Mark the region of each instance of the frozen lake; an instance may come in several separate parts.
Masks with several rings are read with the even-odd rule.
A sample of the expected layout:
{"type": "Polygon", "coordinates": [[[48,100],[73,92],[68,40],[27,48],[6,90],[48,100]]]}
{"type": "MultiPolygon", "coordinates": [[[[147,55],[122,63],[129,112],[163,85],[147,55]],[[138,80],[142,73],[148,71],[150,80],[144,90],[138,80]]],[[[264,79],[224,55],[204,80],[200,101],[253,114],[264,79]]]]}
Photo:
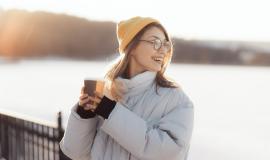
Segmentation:
{"type": "MultiPolygon", "coordinates": [[[[181,86],[194,103],[195,111],[195,121],[189,160],[270,160],[270,154],[270,67],[257,67],[197,65],[177,64],[172,64],[168,69],[167,74],[175,79],[181,86]]],[[[77,102],[80,94],[80,90],[85,77],[102,77],[108,63],[104,62],[76,61],[64,60],[25,60],[14,63],[0,63],[0,112],[6,112],[41,121],[46,121],[49,123],[56,124],[56,115],[58,111],[63,111],[64,125],[66,124],[70,108],[77,102]]]]}

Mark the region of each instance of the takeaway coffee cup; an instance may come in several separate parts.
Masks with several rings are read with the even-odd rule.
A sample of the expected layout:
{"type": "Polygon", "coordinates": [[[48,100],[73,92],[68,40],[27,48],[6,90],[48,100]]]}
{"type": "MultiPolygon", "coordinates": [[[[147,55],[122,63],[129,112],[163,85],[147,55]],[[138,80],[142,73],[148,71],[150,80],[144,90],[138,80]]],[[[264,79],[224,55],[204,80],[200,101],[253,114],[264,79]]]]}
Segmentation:
{"type": "Polygon", "coordinates": [[[84,84],[85,88],[84,89],[84,93],[87,93],[88,95],[96,98],[94,92],[95,91],[100,92],[98,93],[103,93],[104,83],[104,81],[103,80],[93,79],[86,78],[85,80],[84,78],[84,84]]]}

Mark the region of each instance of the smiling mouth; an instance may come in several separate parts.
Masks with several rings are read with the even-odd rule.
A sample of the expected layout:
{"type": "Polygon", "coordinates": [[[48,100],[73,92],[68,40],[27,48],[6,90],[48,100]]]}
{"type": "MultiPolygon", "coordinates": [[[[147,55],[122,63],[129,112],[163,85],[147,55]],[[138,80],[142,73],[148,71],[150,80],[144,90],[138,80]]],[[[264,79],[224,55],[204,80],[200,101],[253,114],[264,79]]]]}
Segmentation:
{"type": "Polygon", "coordinates": [[[152,59],[157,63],[162,64],[163,60],[163,58],[157,57],[153,57],[152,59]]]}

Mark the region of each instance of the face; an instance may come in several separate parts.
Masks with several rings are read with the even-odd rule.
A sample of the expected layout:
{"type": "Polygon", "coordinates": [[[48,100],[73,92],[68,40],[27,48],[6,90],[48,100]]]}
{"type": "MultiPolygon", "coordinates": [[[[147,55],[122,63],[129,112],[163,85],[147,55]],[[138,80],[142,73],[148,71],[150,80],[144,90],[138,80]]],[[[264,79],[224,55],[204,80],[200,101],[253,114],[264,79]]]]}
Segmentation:
{"type": "Polygon", "coordinates": [[[165,44],[164,42],[167,42],[164,32],[160,29],[154,26],[152,27],[151,27],[147,30],[145,32],[140,39],[140,40],[137,46],[130,52],[131,56],[130,63],[130,71],[131,69],[133,73],[140,73],[146,71],[153,71],[157,72],[161,70],[163,62],[164,62],[165,54],[167,53],[166,48],[166,46],[163,46],[159,49],[155,48],[154,44],[153,43],[154,41],[161,40],[162,43],[165,44]]]}

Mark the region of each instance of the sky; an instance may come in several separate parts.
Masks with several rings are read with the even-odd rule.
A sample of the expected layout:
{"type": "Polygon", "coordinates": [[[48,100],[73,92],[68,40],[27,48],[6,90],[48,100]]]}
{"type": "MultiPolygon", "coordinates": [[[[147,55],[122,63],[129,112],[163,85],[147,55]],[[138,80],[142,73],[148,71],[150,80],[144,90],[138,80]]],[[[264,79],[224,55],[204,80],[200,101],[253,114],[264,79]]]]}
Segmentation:
{"type": "Polygon", "coordinates": [[[187,39],[229,40],[247,41],[270,42],[270,23],[269,19],[270,11],[269,7],[270,5],[270,0],[131,0],[50,0],[0,0],[0,10],[15,9],[24,9],[30,11],[36,11],[41,10],[56,13],[62,13],[86,18],[90,20],[109,21],[118,22],[122,20],[127,19],[133,16],[139,16],[152,17],[158,19],[165,27],[172,36],[187,39]]]}

